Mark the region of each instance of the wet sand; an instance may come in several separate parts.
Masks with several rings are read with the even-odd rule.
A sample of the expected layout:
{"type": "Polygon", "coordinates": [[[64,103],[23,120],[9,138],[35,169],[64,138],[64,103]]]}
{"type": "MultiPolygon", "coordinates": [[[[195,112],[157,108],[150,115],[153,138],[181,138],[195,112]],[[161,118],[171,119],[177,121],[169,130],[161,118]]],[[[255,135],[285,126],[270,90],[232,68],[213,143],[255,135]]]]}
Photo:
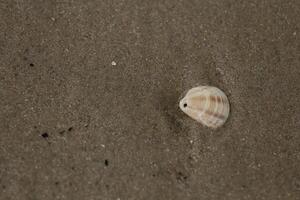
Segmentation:
{"type": "Polygon", "coordinates": [[[247,199],[294,200],[300,199],[300,2],[296,0],[244,1],[179,0],[127,1],[28,1],[14,0],[0,3],[0,149],[0,199],[44,200],[63,199],[124,200],[142,199],[161,200],[247,199]],[[178,101],[185,91],[197,85],[212,85],[221,88],[228,95],[231,105],[231,114],[226,124],[219,129],[213,130],[203,127],[179,110],[178,101]]]}

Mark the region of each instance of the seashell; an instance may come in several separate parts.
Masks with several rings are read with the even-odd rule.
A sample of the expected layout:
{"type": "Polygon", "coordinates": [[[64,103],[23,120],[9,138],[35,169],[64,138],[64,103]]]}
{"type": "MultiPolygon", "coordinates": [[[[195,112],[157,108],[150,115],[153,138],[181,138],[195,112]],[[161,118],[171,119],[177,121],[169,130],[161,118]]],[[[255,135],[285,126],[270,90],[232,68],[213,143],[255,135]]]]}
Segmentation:
{"type": "Polygon", "coordinates": [[[219,89],[215,87],[209,86],[201,86],[190,89],[182,100],[180,101],[179,106],[182,111],[195,120],[199,122],[205,126],[212,128],[217,128],[223,125],[226,121],[229,115],[230,107],[228,99],[224,92],[219,89]]]}

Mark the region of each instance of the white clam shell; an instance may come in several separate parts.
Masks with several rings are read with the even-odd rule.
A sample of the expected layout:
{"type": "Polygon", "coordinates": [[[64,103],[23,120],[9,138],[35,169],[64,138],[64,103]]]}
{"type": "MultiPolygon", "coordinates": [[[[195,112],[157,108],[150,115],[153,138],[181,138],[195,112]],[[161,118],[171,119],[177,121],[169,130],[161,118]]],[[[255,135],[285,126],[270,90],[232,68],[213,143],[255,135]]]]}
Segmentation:
{"type": "Polygon", "coordinates": [[[224,92],[219,89],[215,87],[209,86],[201,86],[190,89],[182,100],[180,101],[179,106],[182,111],[195,120],[208,127],[213,128],[217,128],[223,125],[226,121],[229,115],[230,107],[228,99],[224,92]]]}

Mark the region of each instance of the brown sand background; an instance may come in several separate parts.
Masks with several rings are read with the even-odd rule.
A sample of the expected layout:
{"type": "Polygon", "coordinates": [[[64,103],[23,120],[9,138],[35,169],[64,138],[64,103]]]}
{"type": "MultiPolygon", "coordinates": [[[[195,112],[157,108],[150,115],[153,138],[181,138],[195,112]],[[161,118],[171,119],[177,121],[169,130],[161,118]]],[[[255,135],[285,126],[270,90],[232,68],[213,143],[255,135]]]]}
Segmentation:
{"type": "Polygon", "coordinates": [[[233,200],[252,199],[300,199],[300,23],[300,0],[237,0],[153,0],[149,1],[73,0],[50,1],[34,0],[1,0],[0,8],[0,199],[45,200],[59,199],[124,200],[142,200],[228,199],[233,200]],[[185,90],[200,84],[216,85],[228,94],[232,112],[225,126],[215,131],[204,127],[189,118],[178,109],[178,101],[185,90]]]}

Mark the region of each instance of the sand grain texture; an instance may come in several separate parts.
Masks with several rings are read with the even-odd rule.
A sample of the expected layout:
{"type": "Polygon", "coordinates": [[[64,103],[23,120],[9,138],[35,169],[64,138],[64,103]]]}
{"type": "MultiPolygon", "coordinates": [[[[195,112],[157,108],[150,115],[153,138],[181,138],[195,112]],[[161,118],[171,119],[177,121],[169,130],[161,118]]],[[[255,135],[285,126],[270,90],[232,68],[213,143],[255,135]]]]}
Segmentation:
{"type": "Polygon", "coordinates": [[[300,38],[300,0],[243,1],[218,0],[113,1],[109,0],[99,1],[28,1],[14,0],[0,2],[0,199],[45,200],[63,199],[126,200],[140,199],[151,200],[246,199],[295,200],[300,198],[300,38]],[[214,131],[204,127],[187,117],[178,107],[178,103],[184,92],[198,85],[211,85],[219,87],[228,95],[231,105],[231,115],[223,128],[214,131]]]}

